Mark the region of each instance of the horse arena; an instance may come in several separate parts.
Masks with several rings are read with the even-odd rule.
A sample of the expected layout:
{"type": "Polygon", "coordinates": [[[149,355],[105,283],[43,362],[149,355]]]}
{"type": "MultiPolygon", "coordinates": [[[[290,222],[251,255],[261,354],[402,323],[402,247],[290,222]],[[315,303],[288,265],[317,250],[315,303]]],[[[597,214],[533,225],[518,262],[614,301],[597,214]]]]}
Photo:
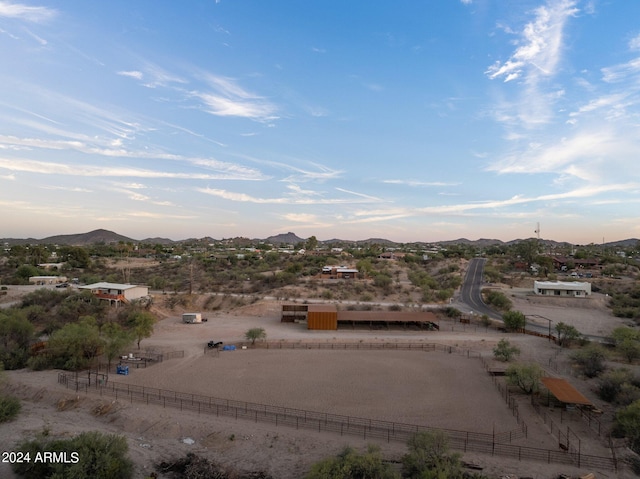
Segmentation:
{"type": "MultiPolygon", "coordinates": [[[[64,388],[48,377],[46,381],[57,392],[120,406],[103,417],[119,433],[127,433],[135,461],[150,464],[158,457],[192,452],[249,469],[266,469],[281,479],[300,477],[311,463],[340,451],[347,443],[361,449],[371,442],[382,445],[384,455],[398,458],[404,453],[408,432],[429,427],[449,431],[453,447],[465,453],[465,459],[483,463],[486,472],[511,470],[520,474],[543,470],[575,473],[579,471],[573,459],[558,449],[558,442],[536,418],[527,418],[525,429],[485,368],[479,356],[490,357],[492,348],[503,335],[493,332],[469,334],[399,330],[379,331],[308,331],[300,324],[283,324],[275,317],[217,315],[201,325],[184,324],[174,316],[158,322],[153,336],[143,341],[142,347],[157,354],[180,351],[185,354],[141,368],[129,368],[129,375],[110,374],[107,386],[101,393],[94,385],[82,389],[82,382],[76,383],[77,393],[64,388]],[[244,331],[256,327],[265,327],[268,341],[244,348],[244,331]],[[211,339],[238,345],[234,351],[209,351],[206,346],[211,339]],[[194,443],[182,444],[181,438],[189,438],[194,443]]],[[[589,450],[583,446],[582,453],[607,456],[606,450],[589,450]]],[[[521,338],[537,346],[547,344],[537,338],[521,338]]],[[[603,470],[612,469],[605,460],[603,470]]]]}

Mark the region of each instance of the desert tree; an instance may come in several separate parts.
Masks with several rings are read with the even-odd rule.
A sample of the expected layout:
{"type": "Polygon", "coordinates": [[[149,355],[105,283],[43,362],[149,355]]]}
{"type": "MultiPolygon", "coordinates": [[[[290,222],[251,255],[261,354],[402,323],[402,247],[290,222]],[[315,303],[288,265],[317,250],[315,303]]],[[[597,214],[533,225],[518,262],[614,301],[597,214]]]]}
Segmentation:
{"type": "Polygon", "coordinates": [[[402,477],[412,479],[481,479],[485,477],[477,474],[470,474],[464,470],[461,460],[461,455],[457,453],[450,453],[449,439],[446,433],[442,431],[421,431],[410,437],[407,443],[408,451],[401,459],[402,467],[402,477]]]}
{"type": "Polygon", "coordinates": [[[615,341],[616,349],[628,363],[632,363],[636,359],[640,358],[640,331],[627,327],[617,327],[612,332],[612,337],[615,341]]]}
{"type": "Polygon", "coordinates": [[[526,324],[526,320],[525,316],[521,311],[507,311],[502,315],[502,319],[504,323],[505,328],[510,331],[516,331],[524,328],[526,324]]]}
{"type": "Polygon", "coordinates": [[[626,407],[618,410],[615,416],[614,430],[614,434],[626,437],[629,442],[629,446],[635,453],[640,453],[640,399],[635,401],[626,407]]]}
{"type": "Polygon", "coordinates": [[[605,362],[608,355],[606,350],[601,345],[595,344],[590,344],[579,350],[574,352],[571,356],[572,361],[576,364],[584,375],[589,378],[595,377],[605,370],[606,366],[605,362]]]}
{"type": "Polygon", "coordinates": [[[572,341],[579,339],[581,336],[580,332],[573,326],[567,324],[563,322],[558,322],[554,328],[557,335],[557,342],[560,347],[566,346],[572,341]]]}
{"type": "Polygon", "coordinates": [[[106,356],[108,365],[108,370],[110,370],[111,362],[120,354],[123,349],[133,341],[133,335],[131,332],[124,329],[117,323],[113,322],[109,322],[104,324],[101,331],[104,342],[104,355],[106,356]]]}
{"type": "Polygon", "coordinates": [[[4,362],[7,369],[18,369],[24,367],[28,358],[29,350],[29,344],[34,334],[34,327],[23,310],[12,308],[4,310],[0,310],[0,361],[4,362]]]}
{"type": "Polygon", "coordinates": [[[506,371],[507,383],[510,385],[516,386],[526,394],[533,394],[539,390],[539,382],[544,373],[543,369],[536,363],[517,363],[509,366],[506,371]]]}
{"type": "Polygon", "coordinates": [[[140,343],[143,339],[151,336],[154,329],[155,318],[153,314],[147,311],[136,310],[129,313],[128,321],[132,328],[136,340],[137,348],[140,349],[140,343]]]}
{"type": "Polygon", "coordinates": [[[48,350],[54,367],[75,371],[90,365],[93,359],[101,353],[104,344],[99,332],[96,320],[90,316],[81,317],[78,322],[67,324],[52,334],[48,343],[48,350]]]}
{"type": "Polygon", "coordinates": [[[245,332],[245,339],[250,340],[252,345],[255,345],[256,340],[261,339],[265,339],[267,336],[266,331],[262,328],[252,328],[245,332]]]}
{"type": "Polygon", "coordinates": [[[514,358],[516,356],[520,354],[520,349],[516,346],[512,345],[508,340],[503,338],[501,339],[493,350],[494,358],[500,361],[507,362],[514,358]]]}
{"type": "Polygon", "coordinates": [[[304,479],[361,479],[365,478],[388,479],[400,479],[399,474],[392,468],[390,464],[384,462],[380,450],[379,446],[369,445],[366,453],[360,453],[351,447],[347,447],[336,456],[325,459],[312,465],[311,469],[304,479]]]}

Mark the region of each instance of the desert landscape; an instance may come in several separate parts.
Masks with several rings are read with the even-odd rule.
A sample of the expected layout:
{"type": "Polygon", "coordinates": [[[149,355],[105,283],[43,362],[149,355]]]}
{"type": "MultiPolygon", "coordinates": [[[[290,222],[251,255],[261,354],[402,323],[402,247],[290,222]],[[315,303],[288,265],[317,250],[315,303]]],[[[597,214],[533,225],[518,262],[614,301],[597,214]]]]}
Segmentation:
{"type": "MultiPolygon", "coordinates": [[[[543,338],[499,332],[495,329],[445,320],[440,321],[440,331],[340,329],[336,331],[307,331],[305,323],[280,323],[281,301],[261,300],[231,311],[207,312],[208,321],[200,324],[183,324],[180,318],[181,310],[158,309],[159,320],[151,337],[142,341],[142,349],[155,352],[184,351],[184,356],[139,369],[131,369],[128,376],[110,374],[108,381],[197,395],[424,426],[492,434],[519,429],[519,425],[477,357],[492,361],[492,348],[504,337],[522,349],[521,359],[538,361],[553,376],[571,377],[566,352],[543,338]],[[436,351],[352,350],[325,350],[312,345],[343,343],[435,343],[473,352],[473,357],[436,351]],[[256,327],[265,329],[269,350],[262,341],[243,350],[245,330],[256,327]],[[205,344],[212,339],[239,346],[235,351],[208,352],[205,344]],[[279,343],[309,344],[309,349],[276,349],[279,343]]],[[[342,450],[347,444],[361,449],[370,443],[379,443],[386,458],[398,461],[407,447],[401,443],[300,429],[259,422],[207,415],[98,395],[95,390],[74,392],[57,383],[58,371],[20,371],[7,372],[9,391],[24,400],[24,411],[16,421],[0,426],[0,434],[7,439],[28,437],[44,430],[53,435],[69,436],[89,429],[126,435],[138,478],[151,474],[155,463],[192,452],[243,470],[263,471],[277,478],[290,479],[302,477],[312,463],[342,450]]],[[[588,307],[559,306],[550,299],[530,298],[524,289],[511,292],[516,308],[526,313],[578,323],[581,329],[590,334],[600,334],[618,323],[596,297],[588,307]]],[[[603,471],[468,452],[463,460],[483,468],[483,472],[498,477],[552,478],[561,473],[576,477],[595,471],[598,477],[631,477],[628,472],[603,471]]],[[[612,453],[605,439],[597,435],[577,414],[560,414],[559,410],[547,410],[548,415],[580,436],[582,454],[610,457],[612,453]]],[[[557,450],[558,440],[523,397],[518,398],[520,415],[527,424],[527,436],[513,440],[518,445],[557,450]]],[[[607,407],[582,383],[573,384],[607,413],[607,407]]],[[[194,296],[192,308],[206,301],[205,296],[194,296]]],[[[1,466],[2,477],[13,477],[6,464],[1,466]]]]}

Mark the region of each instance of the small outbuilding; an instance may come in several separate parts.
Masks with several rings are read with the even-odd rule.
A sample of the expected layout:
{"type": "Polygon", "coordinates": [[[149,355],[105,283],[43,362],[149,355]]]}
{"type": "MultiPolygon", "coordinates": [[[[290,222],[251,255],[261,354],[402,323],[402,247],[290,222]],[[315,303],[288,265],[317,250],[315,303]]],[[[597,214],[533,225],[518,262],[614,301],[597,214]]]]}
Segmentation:
{"type": "Polygon", "coordinates": [[[202,314],[200,313],[185,313],[182,315],[182,319],[183,323],[192,324],[202,323],[203,319],[202,318],[202,314]]]}
{"type": "Polygon", "coordinates": [[[585,282],[571,282],[549,281],[534,281],[534,294],[541,295],[563,297],[586,297],[591,295],[591,283],[585,282]]]}

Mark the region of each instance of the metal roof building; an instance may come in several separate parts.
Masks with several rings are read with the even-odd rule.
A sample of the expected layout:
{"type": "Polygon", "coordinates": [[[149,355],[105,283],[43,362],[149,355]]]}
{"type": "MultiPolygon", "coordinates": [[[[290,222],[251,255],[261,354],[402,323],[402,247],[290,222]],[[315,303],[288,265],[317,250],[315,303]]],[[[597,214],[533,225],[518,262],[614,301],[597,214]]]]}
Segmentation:
{"type": "Polygon", "coordinates": [[[534,293],[538,295],[557,296],[568,297],[566,296],[577,297],[585,297],[591,295],[591,283],[585,282],[571,282],[549,281],[534,281],[534,293]]]}

